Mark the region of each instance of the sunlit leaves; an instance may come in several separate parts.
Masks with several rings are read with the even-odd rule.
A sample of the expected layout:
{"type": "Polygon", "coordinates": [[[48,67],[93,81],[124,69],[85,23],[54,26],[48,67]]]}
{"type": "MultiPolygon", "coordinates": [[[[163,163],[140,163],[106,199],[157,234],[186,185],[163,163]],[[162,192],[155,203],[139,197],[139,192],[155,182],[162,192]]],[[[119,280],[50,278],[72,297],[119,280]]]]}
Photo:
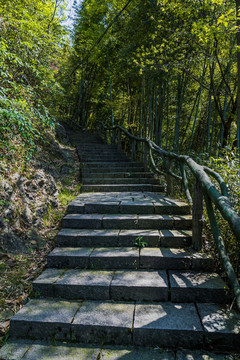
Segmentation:
{"type": "Polygon", "coordinates": [[[44,128],[51,123],[51,118],[50,113],[54,108],[54,99],[62,90],[56,81],[56,75],[60,60],[64,43],[66,43],[66,30],[61,26],[59,16],[55,11],[55,1],[51,0],[42,1],[38,0],[33,1],[27,0],[20,1],[0,0],[0,86],[1,90],[0,105],[0,140],[4,154],[0,149],[0,157],[8,155],[8,147],[12,150],[16,144],[22,143],[26,148],[26,152],[34,147],[34,143],[41,137],[44,137],[44,128]]]}

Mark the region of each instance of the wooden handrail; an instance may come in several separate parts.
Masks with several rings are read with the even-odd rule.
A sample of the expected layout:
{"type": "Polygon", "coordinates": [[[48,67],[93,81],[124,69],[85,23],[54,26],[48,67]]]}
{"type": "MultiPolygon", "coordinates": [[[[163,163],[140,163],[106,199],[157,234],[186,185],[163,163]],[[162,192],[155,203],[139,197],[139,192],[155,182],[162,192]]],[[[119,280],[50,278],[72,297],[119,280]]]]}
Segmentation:
{"type": "Polygon", "coordinates": [[[188,201],[192,205],[193,219],[193,245],[195,249],[200,250],[202,234],[201,229],[202,225],[201,212],[201,205],[203,197],[200,193],[203,192],[207,210],[210,221],[211,228],[222,263],[230,285],[234,292],[238,309],[240,312],[240,286],[236,275],[228,257],[224,243],[219,231],[212,204],[219,210],[222,216],[228,223],[237,240],[240,241],[240,218],[231,205],[227,187],[221,175],[209,168],[201,165],[196,162],[188,155],[180,155],[173,152],[167,151],[161,148],[150,139],[138,137],[130,133],[124,128],[118,125],[111,127],[107,127],[101,122],[99,124],[106,134],[106,131],[118,131],[118,148],[121,144],[121,133],[124,133],[128,138],[132,140],[132,156],[136,158],[136,143],[141,142],[145,144],[144,159],[145,167],[147,162],[146,149],[148,148],[150,155],[150,160],[154,169],[158,174],[171,176],[183,181],[185,191],[188,201]],[[165,167],[165,171],[162,171],[157,167],[152,154],[153,151],[159,154],[163,161],[167,160],[178,162],[182,176],[173,173],[169,167],[165,167]],[[195,196],[192,200],[188,186],[187,176],[185,170],[186,165],[195,177],[195,196]],[[218,183],[220,187],[220,192],[212,182],[209,176],[212,176],[218,183]]]}

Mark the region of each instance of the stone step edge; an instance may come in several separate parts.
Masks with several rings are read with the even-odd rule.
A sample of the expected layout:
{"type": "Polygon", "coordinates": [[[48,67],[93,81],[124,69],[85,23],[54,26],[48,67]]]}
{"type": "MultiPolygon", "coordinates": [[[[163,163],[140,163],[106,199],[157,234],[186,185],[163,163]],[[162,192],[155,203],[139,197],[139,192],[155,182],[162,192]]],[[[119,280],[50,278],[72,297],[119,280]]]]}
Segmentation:
{"type": "Polygon", "coordinates": [[[210,346],[214,349],[228,350],[233,349],[240,349],[240,316],[233,310],[228,310],[224,307],[215,304],[191,303],[177,303],[166,302],[152,303],[97,301],[87,301],[37,300],[32,300],[11,319],[10,326],[10,336],[23,338],[27,336],[33,339],[46,339],[65,340],[86,343],[98,343],[145,346],[160,346],[164,348],[177,348],[181,347],[196,348],[205,348],[210,346]]]}
{"type": "Polygon", "coordinates": [[[84,177],[85,180],[92,179],[95,177],[97,177],[100,179],[104,179],[108,177],[115,179],[119,177],[126,179],[134,179],[138,177],[140,177],[146,179],[153,179],[157,178],[152,173],[148,173],[136,172],[129,174],[129,172],[125,172],[107,173],[101,173],[95,172],[97,173],[91,172],[93,173],[87,173],[84,177]]]}
{"type": "Polygon", "coordinates": [[[59,246],[69,247],[74,247],[76,243],[83,243],[79,247],[87,246],[91,244],[96,244],[93,246],[113,246],[117,247],[124,246],[136,246],[159,247],[181,248],[190,247],[192,242],[192,230],[174,230],[171,235],[171,230],[114,230],[104,229],[97,230],[64,228],[57,234],[56,239],[59,246]]]}
{"type": "Polygon", "coordinates": [[[192,359],[231,360],[240,358],[240,355],[235,353],[229,354],[229,352],[216,352],[200,350],[191,350],[187,349],[173,350],[151,347],[144,347],[118,346],[108,346],[86,345],[79,343],[70,343],[55,341],[53,346],[52,342],[24,339],[10,339],[4,347],[0,351],[0,360],[19,359],[24,360],[30,356],[31,360],[36,360],[44,354],[51,358],[55,358],[59,360],[72,360],[75,356],[79,359],[93,359],[95,360],[103,358],[115,360],[126,357],[129,360],[145,359],[150,360],[181,360],[192,359]]]}
{"type": "Polygon", "coordinates": [[[184,203],[180,204],[166,205],[160,203],[154,202],[145,204],[135,201],[127,203],[122,203],[122,201],[117,199],[113,201],[110,200],[110,205],[107,201],[106,203],[98,201],[79,201],[75,199],[68,205],[67,212],[69,214],[82,214],[86,213],[91,214],[102,213],[116,215],[121,214],[130,215],[135,214],[140,215],[168,215],[172,216],[179,215],[190,215],[190,206],[184,203]]]}
{"type": "MultiPolygon", "coordinates": [[[[76,359],[95,360],[103,358],[109,359],[109,357],[116,359],[127,355],[128,360],[136,360],[147,356],[148,360],[161,360],[163,356],[167,357],[167,360],[175,360],[175,352],[161,349],[145,348],[122,347],[85,345],[80,343],[70,343],[55,341],[53,346],[52,342],[34,340],[10,339],[6,345],[0,350],[0,360],[11,360],[9,359],[23,360],[27,359],[36,360],[42,358],[42,356],[46,356],[46,360],[48,358],[62,360],[71,360],[76,359]]],[[[182,352],[179,350],[179,356],[182,356],[182,352]]]]}
{"type": "Polygon", "coordinates": [[[67,214],[62,220],[62,224],[63,228],[72,228],[105,229],[127,229],[132,230],[137,229],[144,230],[142,229],[174,230],[190,230],[192,227],[192,215],[169,215],[147,214],[149,215],[141,214],[137,215],[133,214],[123,214],[67,214]]]}
{"type": "Polygon", "coordinates": [[[214,260],[210,255],[202,254],[191,249],[155,248],[141,247],[143,248],[133,247],[78,247],[71,248],[69,247],[57,247],[48,254],[48,267],[54,267],[83,268],[87,269],[91,268],[100,269],[124,269],[138,269],[167,270],[202,270],[213,271],[215,268],[215,264],[214,260]]]}
{"type": "MultiPolygon", "coordinates": [[[[152,184],[151,181],[156,183],[157,184],[161,183],[159,182],[161,181],[155,178],[136,178],[138,177],[132,178],[111,178],[104,178],[94,179],[83,177],[84,185],[88,185],[86,184],[92,185],[92,184],[90,183],[87,183],[87,181],[93,181],[97,182],[93,184],[93,185],[98,185],[97,181],[102,181],[109,182],[109,184],[115,185],[115,184],[110,182],[112,181],[119,181],[119,182],[120,185],[122,181],[139,181],[140,184],[144,184],[145,185],[144,183],[141,183],[141,181],[146,180],[147,185],[148,184],[147,182],[148,180],[150,185],[152,184]]],[[[107,184],[99,183],[101,186],[101,184],[105,185],[107,184]]],[[[131,185],[131,183],[128,184],[131,185]]]]}
{"type": "Polygon", "coordinates": [[[151,191],[159,193],[159,192],[163,192],[165,188],[161,185],[143,184],[116,184],[110,185],[112,184],[104,185],[85,185],[83,184],[81,188],[82,193],[83,192],[97,192],[101,191],[106,192],[120,191],[118,192],[133,191],[151,191]]]}
{"type": "Polygon", "coordinates": [[[66,299],[81,299],[125,301],[157,301],[186,302],[191,302],[230,303],[232,299],[229,288],[219,275],[215,273],[205,272],[170,270],[149,271],[149,270],[115,270],[79,270],[47,268],[43,272],[33,283],[33,294],[37,294],[41,296],[66,299]]]}

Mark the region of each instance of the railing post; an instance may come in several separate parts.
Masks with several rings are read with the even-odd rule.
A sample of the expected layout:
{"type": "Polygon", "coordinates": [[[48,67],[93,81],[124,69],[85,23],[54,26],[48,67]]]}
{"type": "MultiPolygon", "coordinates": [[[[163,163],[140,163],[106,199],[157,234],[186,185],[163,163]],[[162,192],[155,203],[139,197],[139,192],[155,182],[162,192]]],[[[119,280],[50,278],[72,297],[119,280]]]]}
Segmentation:
{"type": "Polygon", "coordinates": [[[118,149],[121,149],[121,131],[122,130],[118,129],[118,144],[117,145],[118,149]]]}
{"type": "Polygon", "coordinates": [[[147,154],[148,156],[148,145],[145,141],[144,143],[143,158],[144,167],[145,171],[147,171],[148,165],[148,161],[147,156],[148,158],[147,154]]]}
{"type": "Polygon", "coordinates": [[[132,160],[135,161],[136,159],[136,140],[134,139],[132,139],[131,144],[131,150],[132,160]]]}
{"type": "Polygon", "coordinates": [[[104,140],[107,145],[107,129],[106,131],[103,127],[104,140]]]}
{"type": "MultiPolygon", "coordinates": [[[[166,176],[167,190],[167,195],[171,195],[173,191],[173,186],[172,177],[168,172],[166,176]]],[[[170,159],[166,164],[166,165],[169,170],[171,170],[172,165],[172,161],[170,159]]]]}
{"type": "Polygon", "coordinates": [[[116,134],[116,129],[113,129],[112,132],[112,140],[111,138],[112,142],[112,146],[113,145],[115,144],[116,134]]]}
{"type": "Polygon", "coordinates": [[[167,195],[171,195],[173,191],[172,177],[168,172],[166,176],[167,188],[167,195]]]}
{"type": "Polygon", "coordinates": [[[193,244],[193,248],[198,251],[202,249],[202,239],[203,219],[203,194],[202,185],[200,181],[196,178],[195,177],[194,188],[193,204],[192,209],[192,230],[193,244]]]}

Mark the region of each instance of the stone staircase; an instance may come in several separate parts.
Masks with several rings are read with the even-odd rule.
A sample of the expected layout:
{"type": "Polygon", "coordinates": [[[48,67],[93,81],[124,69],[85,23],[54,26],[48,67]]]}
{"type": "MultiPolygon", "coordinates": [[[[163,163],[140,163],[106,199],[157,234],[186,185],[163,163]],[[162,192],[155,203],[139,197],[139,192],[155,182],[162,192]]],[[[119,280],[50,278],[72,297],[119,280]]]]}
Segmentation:
{"type": "Polygon", "coordinates": [[[105,145],[99,137],[86,133],[70,132],[71,141],[76,145],[81,162],[82,180],[82,193],[68,206],[68,214],[63,218],[62,229],[57,236],[57,247],[48,255],[48,268],[33,282],[33,291],[35,295],[11,320],[10,329],[11,341],[5,346],[0,354],[0,359],[67,359],[106,359],[139,360],[178,359],[208,359],[227,359],[226,355],[208,354],[206,350],[215,350],[219,352],[227,352],[240,350],[240,317],[234,310],[230,310],[228,305],[232,300],[229,288],[214,270],[214,262],[211,256],[195,251],[191,248],[192,241],[191,230],[192,223],[189,206],[183,202],[169,198],[163,193],[164,189],[156,178],[140,163],[130,161],[123,152],[113,146],[105,145]],[[177,350],[184,348],[192,350],[177,350]]]}

